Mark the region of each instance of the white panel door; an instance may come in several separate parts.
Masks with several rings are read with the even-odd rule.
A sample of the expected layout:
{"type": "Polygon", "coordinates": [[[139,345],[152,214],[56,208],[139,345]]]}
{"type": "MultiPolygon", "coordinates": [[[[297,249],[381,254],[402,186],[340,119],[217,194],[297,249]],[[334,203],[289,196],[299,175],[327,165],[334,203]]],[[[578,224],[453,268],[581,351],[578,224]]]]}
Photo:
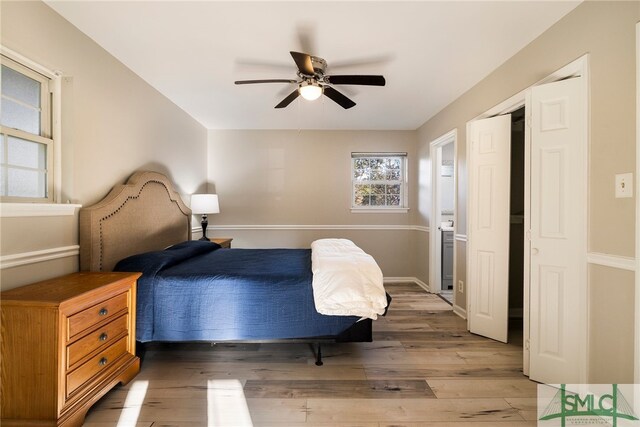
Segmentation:
{"type": "Polygon", "coordinates": [[[507,343],[508,319],[508,281],[510,198],[511,115],[504,115],[487,119],[474,121],[470,126],[471,141],[469,165],[469,204],[468,208],[469,258],[468,262],[469,318],[469,328],[471,332],[507,343]]]}
{"type": "Polygon", "coordinates": [[[586,273],[587,181],[586,101],[581,77],[532,87],[531,104],[531,204],[530,263],[530,379],[551,384],[584,382],[581,375],[585,361],[587,277],[586,273]]]}

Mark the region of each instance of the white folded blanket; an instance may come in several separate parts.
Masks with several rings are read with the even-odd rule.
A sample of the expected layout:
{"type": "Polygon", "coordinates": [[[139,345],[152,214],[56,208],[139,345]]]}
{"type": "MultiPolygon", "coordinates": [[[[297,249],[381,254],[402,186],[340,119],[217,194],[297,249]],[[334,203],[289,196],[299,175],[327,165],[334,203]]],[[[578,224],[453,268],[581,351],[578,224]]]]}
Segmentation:
{"type": "Polygon", "coordinates": [[[330,315],[344,315],[364,317],[374,319],[379,315],[383,314],[387,305],[387,301],[383,283],[383,275],[375,260],[352,242],[346,239],[320,239],[311,243],[312,255],[313,289],[316,310],[321,314],[330,315]]]}

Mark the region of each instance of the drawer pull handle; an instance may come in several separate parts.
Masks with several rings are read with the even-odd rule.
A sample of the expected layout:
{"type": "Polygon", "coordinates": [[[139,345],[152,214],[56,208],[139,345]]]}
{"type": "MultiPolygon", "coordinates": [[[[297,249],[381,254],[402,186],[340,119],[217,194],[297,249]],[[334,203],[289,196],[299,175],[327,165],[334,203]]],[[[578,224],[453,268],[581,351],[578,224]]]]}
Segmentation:
{"type": "Polygon", "coordinates": [[[108,359],[104,357],[100,359],[99,364],[100,366],[104,366],[108,363],[108,359]]]}
{"type": "Polygon", "coordinates": [[[108,314],[108,310],[106,308],[102,308],[99,312],[100,317],[101,316],[104,316],[108,314]]]}
{"type": "Polygon", "coordinates": [[[101,341],[105,341],[109,338],[108,337],[107,333],[103,333],[99,336],[99,340],[101,341]]]}

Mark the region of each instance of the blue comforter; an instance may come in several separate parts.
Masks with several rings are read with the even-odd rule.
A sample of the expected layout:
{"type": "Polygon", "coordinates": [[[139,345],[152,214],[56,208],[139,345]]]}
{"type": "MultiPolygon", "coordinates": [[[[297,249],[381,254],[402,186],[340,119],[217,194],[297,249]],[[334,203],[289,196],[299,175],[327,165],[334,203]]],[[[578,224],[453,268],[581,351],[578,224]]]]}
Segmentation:
{"type": "Polygon", "coordinates": [[[197,341],[266,340],[336,336],[358,321],[358,317],[321,315],[315,310],[312,287],[311,254],[309,249],[223,249],[214,243],[197,241],[188,241],[161,251],[137,255],[124,259],[117,264],[115,271],[136,271],[144,273],[138,281],[136,337],[138,341],[197,341]]]}

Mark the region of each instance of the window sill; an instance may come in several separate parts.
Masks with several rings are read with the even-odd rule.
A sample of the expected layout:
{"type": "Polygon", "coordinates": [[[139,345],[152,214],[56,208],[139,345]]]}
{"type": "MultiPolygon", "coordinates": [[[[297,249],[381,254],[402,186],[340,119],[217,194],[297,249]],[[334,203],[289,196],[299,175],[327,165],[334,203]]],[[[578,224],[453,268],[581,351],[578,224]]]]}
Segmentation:
{"type": "Polygon", "coordinates": [[[83,206],[79,204],[66,204],[44,203],[0,203],[0,218],[15,217],[26,217],[49,216],[70,216],[75,214],[76,210],[83,206]]]}
{"type": "Polygon", "coordinates": [[[408,213],[409,208],[386,208],[382,209],[370,208],[351,208],[351,213],[376,214],[382,213],[393,214],[397,214],[408,213]]]}

